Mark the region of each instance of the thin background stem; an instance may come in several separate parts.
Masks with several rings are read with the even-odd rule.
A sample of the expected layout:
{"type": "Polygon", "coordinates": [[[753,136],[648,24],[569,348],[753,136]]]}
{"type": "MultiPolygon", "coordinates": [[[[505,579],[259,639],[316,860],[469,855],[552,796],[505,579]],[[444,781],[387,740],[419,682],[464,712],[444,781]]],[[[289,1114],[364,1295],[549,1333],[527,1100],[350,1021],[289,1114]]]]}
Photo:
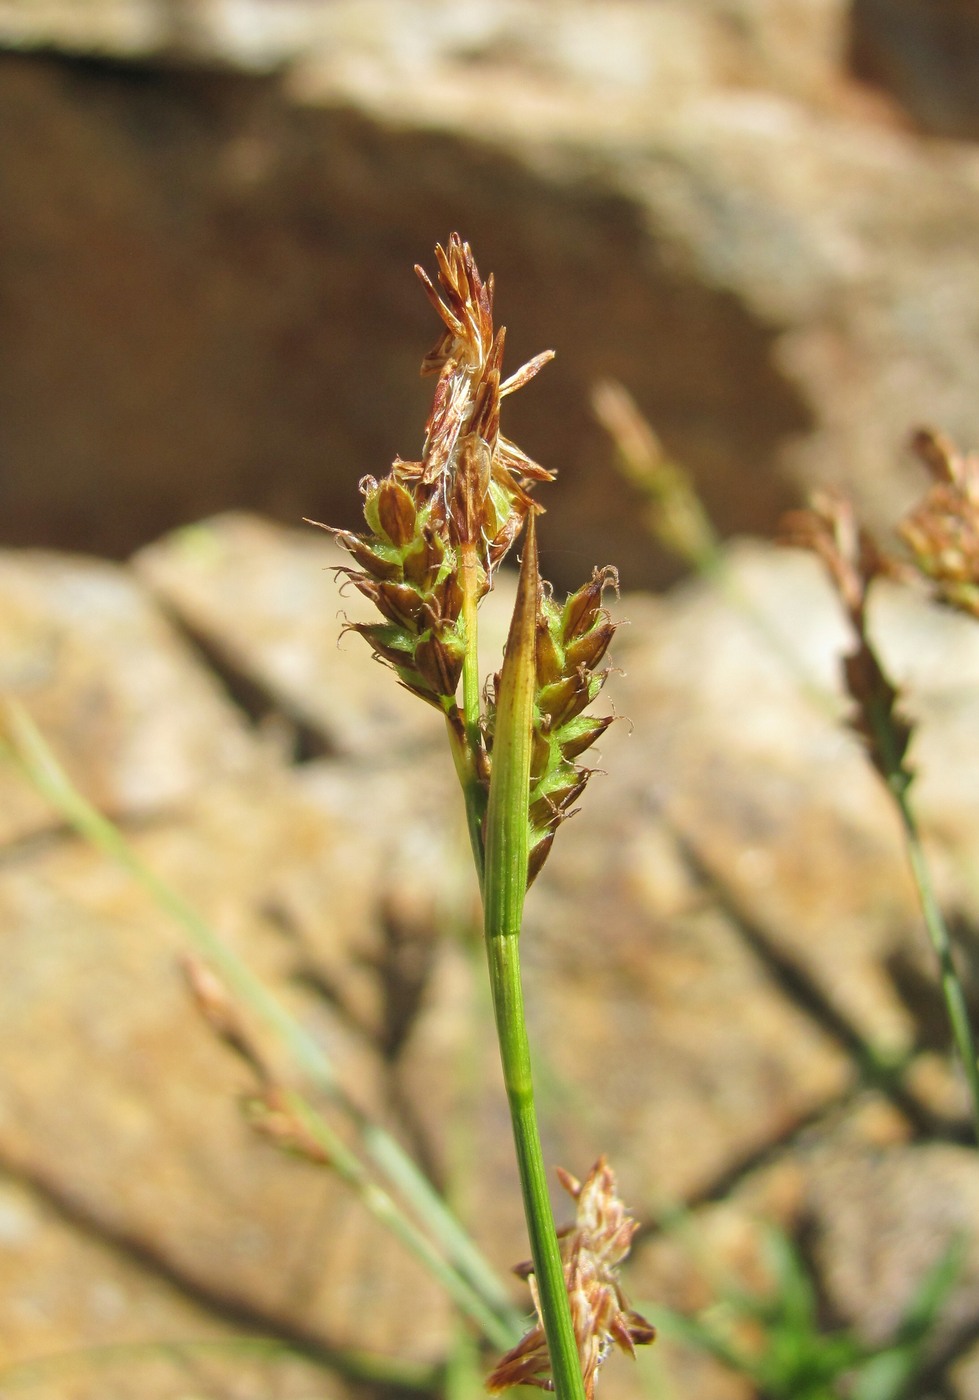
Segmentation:
{"type": "Polygon", "coordinates": [[[935,893],[930,870],[923,848],[915,817],[906,792],[898,792],[896,798],[904,828],[910,867],[917,891],[927,932],[938,960],[941,985],[954,1041],[963,1068],[970,1097],[974,1132],[979,1146],[979,1061],[964,991],[955,963],[953,949],[948,927],[935,893]]]}
{"type": "Polygon", "coordinates": [[[343,1092],[327,1054],[185,899],[141,860],[116,826],[90,805],[69,780],[24,708],[9,699],[4,708],[10,754],[27,779],[80,835],[126,870],[184,930],[197,952],[211,963],[236,997],[249,1006],[273,1029],[310,1082],[354,1119],[369,1159],[408,1200],[418,1217],[452,1262],[447,1262],[386,1192],[372,1181],[362,1164],[320,1115],[307,1105],[304,1112],[315,1116],[317,1137],[339,1174],[357,1191],[372,1214],[388,1226],[434,1275],[493,1343],[507,1348],[519,1334],[522,1323],[494,1270],[415,1164],[385,1130],[367,1120],[343,1092]]]}
{"type": "Polygon", "coordinates": [[[874,763],[897,807],[904,831],[909,864],[929,938],[938,959],[940,980],[954,1042],[965,1076],[970,1098],[974,1135],[979,1146],[979,1063],[964,991],[955,962],[951,938],[934,887],[909,791],[912,775],[903,762],[904,743],[896,731],[892,704],[867,703],[861,707],[874,741],[874,763]]]}

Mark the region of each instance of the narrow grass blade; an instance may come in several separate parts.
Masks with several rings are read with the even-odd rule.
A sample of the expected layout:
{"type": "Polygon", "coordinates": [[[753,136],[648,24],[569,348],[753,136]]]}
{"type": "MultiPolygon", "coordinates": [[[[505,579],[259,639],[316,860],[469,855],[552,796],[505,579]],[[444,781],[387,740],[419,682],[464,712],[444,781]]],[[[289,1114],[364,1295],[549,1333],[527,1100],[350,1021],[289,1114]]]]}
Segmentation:
{"type": "MultiPolygon", "coordinates": [[[[71,783],[25,709],[14,700],[6,700],[2,714],[5,748],[25,777],[82,837],[123,868],[184,930],[197,953],[213,964],[235,997],[251,1007],[279,1037],[308,1081],[353,1117],[365,1149],[374,1164],[401,1193],[452,1262],[449,1266],[388,1195],[370,1181],[354,1157],[348,1164],[350,1185],[362,1180],[368,1207],[393,1229],[427,1266],[435,1269],[459,1306],[471,1316],[495,1345],[509,1346],[520,1333],[521,1321],[496,1274],[430,1184],[395,1140],[356,1109],[339,1084],[332,1063],[319,1044],[285,1009],[260,980],[185,899],[141,860],[119,829],[92,806],[71,783]]],[[[346,1162],[347,1149],[320,1117],[319,1122],[331,1138],[329,1149],[334,1165],[346,1162]]]]}

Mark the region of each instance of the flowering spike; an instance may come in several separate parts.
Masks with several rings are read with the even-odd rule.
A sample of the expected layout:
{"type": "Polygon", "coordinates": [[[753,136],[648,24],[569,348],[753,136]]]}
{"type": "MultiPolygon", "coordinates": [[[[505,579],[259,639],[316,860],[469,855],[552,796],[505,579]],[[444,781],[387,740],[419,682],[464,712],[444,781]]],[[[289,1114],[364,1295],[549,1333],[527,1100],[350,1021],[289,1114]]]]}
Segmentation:
{"type": "Polygon", "coordinates": [[[598,621],[583,635],[577,637],[566,646],[566,662],[568,667],[582,667],[589,671],[593,671],[603,658],[614,634],[615,624],[606,618],[598,621]]]}
{"type": "MultiPolygon", "coordinates": [[[[528,885],[534,881],[549,853],[557,827],[571,815],[592,771],[573,762],[605,732],[614,718],[585,716],[582,712],[598,697],[608,673],[593,670],[603,657],[616,627],[601,604],[602,589],[618,580],[614,569],[595,570],[593,578],[559,607],[541,587],[538,592],[536,631],[536,679],[528,807],[529,843],[528,885]]],[[[499,676],[491,686],[486,738],[487,748],[492,751],[496,726],[494,695],[499,695],[499,676]]]]}
{"type": "MultiPolygon", "coordinates": [[[[576,1203],[576,1223],[561,1236],[561,1251],[586,1399],[593,1400],[598,1370],[614,1345],[632,1357],[637,1346],[651,1344],[657,1334],[654,1326],[627,1305],[618,1277],[618,1267],[628,1253],[638,1223],[628,1215],[617,1193],[615,1176],[605,1157],[601,1157],[583,1183],[559,1167],[558,1175],[562,1185],[576,1203]]],[[[546,1390],[553,1389],[547,1348],[538,1310],[538,1322],[500,1361],[486,1383],[491,1394],[519,1385],[529,1385],[546,1390]]],[[[515,1272],[529,1280],[536,1307],[538,1302],[532,1266],[520,1265],[515,1272]]]]}
{"type": "Polygon", "coordinates": [[[537,743],[529,806],[530,836],[530,879],[535,878],[549,852],[557,826],[570,815],[591,773],[574,762],[608,729],[613,717],[593,717],[582,714],[602,690],[607,673],[594,670],[604,655],[616,627],[601,604],[604,587],[618,582],[614,569],[595,570],[591,581],[569,597],[561,609],[551,598],[542,594],[539,605],[537,631],[537,689],[534,724],[537,743]],[[547,747],[543,762],[538,756],[547,747]]]}
{"type": "Polygon", "coordinates": [[[562,732],[561,743],[562,756],[568,760],[576,758],[594,744],[605,732],[614,721],[615,715],[600,716],[587,716],[583,715],[565,725],[562,732]]]}
{"type": "Polygon", "coordinates": [[[397,579],[399,572],[399,563],[395,557],[386,557],[380,552],[371,549],[368,543],[358,536],[346,531],[336,531],[336,539],[354,558],[361,567],[374,578],[384,580],[397,579]]]}
{"type": "MultiPolygon", "coordinates": [[[[468,245],[453,233],[446,248],[436,247],[438,287],[418,268],[427,295],[443,321],[444,330],[422,364],[422,373],[440,376],[426,433],[422,479],[443,501],[452,545],[478,543],[487,574],[497,566],[521,529],[530,505],[527,487],[532,480],[552,481],[554,474],[539,466],[499,433],[504,330],[494,331],[492,315],[492,280],[483,283],[468,245]]],[[[506,392],[513,392],[530,379],[552,354],[544,352],[509,378],[506,392]]]]}
{"type": "Polygon", "coordinates": [[[468,244],[453,233],[445,247],[436,246],[437,275],[434,282],[421,267],[415,270],[444,327],[421,372],[438,376],[420,462],[396,458],[389,475],[380,481],[366,475],[361,483],[367,532],[332,531],[358,567],[345,571],[360,592],[372,601],[385,620],[384,626],[354,626],[409,689],[442,708],[453,724],[458,708],[456,696],[465,650],[463,567],[466,558],[476,599],[489,589],[492,573],[519,535],[531,508],[530,485],[554,478],[500,433],[500,399],[532,379],[553,352],[541,353],[501,385],[505,330],[494,329],[492,279],[483,282],[468,244]]]}
{"type": "Polygon", "coordinates": [[[501,384],[500,391],[501,397],[505,397],[526,385],[554,356],[554,350],[545,350],[527,362],[517,371],[501,384]]]}

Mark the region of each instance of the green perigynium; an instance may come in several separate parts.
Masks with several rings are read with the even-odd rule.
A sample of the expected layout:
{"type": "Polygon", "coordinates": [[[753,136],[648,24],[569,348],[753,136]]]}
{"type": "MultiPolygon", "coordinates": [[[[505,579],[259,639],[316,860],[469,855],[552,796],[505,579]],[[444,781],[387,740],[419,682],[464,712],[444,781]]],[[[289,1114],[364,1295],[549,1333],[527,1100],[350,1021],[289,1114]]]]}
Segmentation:
{"type": "Polygon", "coordinates": [[[615,569],[595,570],[592,580],[574,593],[560,608],[549,594],[542,591],[538,607],[536,650],[537,687],[535,696],[531,769],[529,877],[532,881],[545,861],[559,824],[569,815],[592,773],[575,761],[602,736],[614,718],[584,714],[602,689],[608,672],[598,670],[616,628],[601,603],[604,588],[619,584],[615,569]]]}
{"type": "Polygon", "coordinates": [[[417,504],[411,493],[392,475],[379,483],[368,477],[361,483],[365,498],[364,515],[371,532],[366,537],[338,531],[338,537],[362,568],[346,570],[356,587],[375,604],[385,621],[381,623],[350,623],[349,628],[363,636],[378,657],[392,666],[404,687],[448,713],[453,712],[465,654],[465,636],[461,618],[463,598],[455,552],[446,542],[443,531],[432,521],[432,503],[417,504]]]}

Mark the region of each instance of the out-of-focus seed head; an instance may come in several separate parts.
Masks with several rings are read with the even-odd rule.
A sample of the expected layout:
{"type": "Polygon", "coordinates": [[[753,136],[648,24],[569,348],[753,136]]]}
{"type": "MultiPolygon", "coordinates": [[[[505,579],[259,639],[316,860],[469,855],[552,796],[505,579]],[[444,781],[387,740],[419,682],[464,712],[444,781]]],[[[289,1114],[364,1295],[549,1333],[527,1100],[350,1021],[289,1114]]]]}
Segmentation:
{"type": "Polygon", "coordinates": [[[856,705],[849,725],[859,734],[875,767],[892,790],[909,786],[913,772],[904,764],[913,730],[900,709],[898,692],[882,668],[868,630],[867,608],[870,589],[877,578],[895,573],[896,565],[879,550],[871,535],[859,526],[851,503],[838,495],[819,493],[808,510],[790,512],[782,520],[780,542],[812,550],[822,560],[847,614],[854,647],[843,659],[843,674],[847,691],[856,705]]]}
{"type": "Polygon", "coordinates": [[[697,570],[703,570],[717,561],[719,542],[690,476],[679,464],[667,457],[652,428],[624,387],[615,381],[607,381],[596,386],[591,399],[595,414],[615,442],[619,467],[626,478],[646,500],[646,521],[650,532],[662,546],[697,570]]]}
{"type": "MultiPolygon", "coordinates": [[[[628,1215],[617,1191],[615,1177],[605,1157],[601,1157],[583,1183],[559,1168],[560,1182],[576,1202],[576,1223],[560,1236],[560,1246],[586,1400],[593,1400],[599,1369],[614,1345],[632,1357],[637,1346],[651,1344],[657,1335],[654,1326],[627,1305],[616,1270],[627,1255],[638,1223],[628,1215]]],[[[554,1389],[532,1264],[521,1264],[514,1272],[529,1280],[539,1322],[501,1360],[487,1381],[487,1389],[494,1394],[518,1385],[528,1385],[547,1390],[554,1389]]]]}
{"type": "Polygon", "coordinates": [[[919,429],[911,444],[934,478],[934,483],[921,502],[901,523],[898,533],[910,551],[916,567],[929,583],[937,600],[979,618],[979,453],[962,454],[948,437],[933,430],[919,429]]]}

